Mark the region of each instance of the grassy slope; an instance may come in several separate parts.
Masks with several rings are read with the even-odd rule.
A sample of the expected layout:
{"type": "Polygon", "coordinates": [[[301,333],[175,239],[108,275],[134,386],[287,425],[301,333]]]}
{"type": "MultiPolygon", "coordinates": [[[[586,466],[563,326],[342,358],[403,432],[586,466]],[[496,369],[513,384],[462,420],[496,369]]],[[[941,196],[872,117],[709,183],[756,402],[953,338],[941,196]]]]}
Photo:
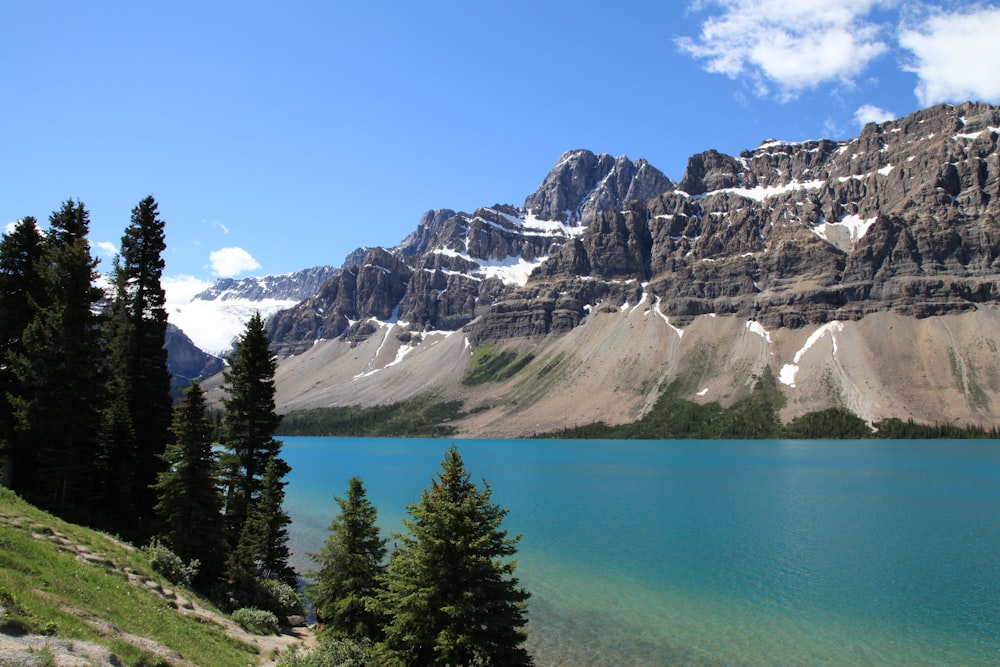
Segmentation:
{"type": "Polygon", "coordinates": [[[153,570],[142,552],[102,534],[61,521],[21,500],[10,491],[0,488],[0,605],[6,609],[0,617],[0,632],[8,635],[42,633],[65,639],[82,640],[106,646],[127,665],[163,665],[186,661],[195,665],[240,666],[257,663],[256,649],[229,636],[221,625],[201,616],[179,613],[177,601],[154,591],[157,586],[139,585],[135,581],[154,582],[165,588],[168,583],[153,570]],[[165,649],[177,657],[164,658],[165,649]]]}

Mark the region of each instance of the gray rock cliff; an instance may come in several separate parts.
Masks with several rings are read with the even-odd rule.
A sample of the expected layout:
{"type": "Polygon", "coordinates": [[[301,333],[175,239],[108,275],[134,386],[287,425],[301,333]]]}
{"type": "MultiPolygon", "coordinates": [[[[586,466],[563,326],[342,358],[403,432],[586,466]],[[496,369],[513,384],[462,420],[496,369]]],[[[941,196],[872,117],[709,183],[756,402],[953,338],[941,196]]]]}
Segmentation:
{"type": "Polygon", "coordinates": [[[767,327],[799,327],[833,320],[858,319],[872,312],[888,310],[918,317],[971,310],[1000,296],[1000,240],[997,142],[1000,135],[1000,110],[986,105],[937,106],[896,121],[866,126],[858,138],[843,142],[819,141],[794,144],[770,141],[735,158],[712,151],[693,156],[679,188],[621,210],[611,209],[596,215],[581,238],[564,245],[536,271],[531,282],[468,327],[474,342],[555,333],[582,320],[597,303],[632,304],[640,295],[621,284],[642,285],[652,303],[679,325],[702,313],[734,314],[760,320],[767,327]]]}

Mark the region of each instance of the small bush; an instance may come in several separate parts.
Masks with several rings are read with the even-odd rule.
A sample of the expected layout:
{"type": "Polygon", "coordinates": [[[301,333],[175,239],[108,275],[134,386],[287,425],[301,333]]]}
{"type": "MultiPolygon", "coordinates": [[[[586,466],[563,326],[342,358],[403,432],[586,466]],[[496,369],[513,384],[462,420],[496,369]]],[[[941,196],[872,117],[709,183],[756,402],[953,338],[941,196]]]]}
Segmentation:
{"type": "Polygon", "coordinates": [[[277,617],[269,611],[253,608],[244,607],[233,612],[232,617],[233,621],[249,632],[259,635],[279,634],[279,625],[277,617]]]}
{"type": "Polygon", "coordinates": [[[262,599],[260,607],[270,611],[281,618],[293,615],[304,615],[304,609],[302,599],[293,587],[284,582],[272,579],[257,579],[262,599]]]}
{"type": "Polygon", "coordinates": [[[347,638],[339,638],[321,642],[315,649],[310,651],[294,650],[282,656],[277,663],[277,667],[364,667],[369,664],[371,657],[371,643],[367,640],[355,640],[347,638]]]}
{"type": "Polygon", "coordinates": [[[143,551],[150,559],[153,569],[163,575],[172,583],[190,588],[192,579],[197,575],[200,564],[196,559],[185,565],[179,556],[174,553],[157,539],[153,539],[148,546],[143,547],[143,551]]]}
{"type": "Polygon", "coordinates": [[[237,576],[230,585],[217,587],[211,594],[213,601],[224,611],[231,612],[240,608],[254,608],[269,611],[281,619],[291,615],[305,615],[301,596],[288,584],[276,580],[259,578],[244,574],[237,576]]]}

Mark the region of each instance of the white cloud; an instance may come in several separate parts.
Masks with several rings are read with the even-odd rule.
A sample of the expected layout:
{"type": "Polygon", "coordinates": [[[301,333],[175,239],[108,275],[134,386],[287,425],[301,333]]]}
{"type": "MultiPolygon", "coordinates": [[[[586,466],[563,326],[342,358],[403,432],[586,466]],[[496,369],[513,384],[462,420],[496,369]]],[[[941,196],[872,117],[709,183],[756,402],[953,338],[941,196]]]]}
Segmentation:
{"type": "Polygon", "coordinates": [[[854,116],[855,121],[862,126],[872,122],[879,123],[895,120],[896,116],[891,112],[876,106],[869,104],[865,104],[856,110],[854,116]]]}
{"type": "Polygon", "coordinates": [[[1000,7],[980,7],[962,12],[935,12],[920,22],[916,27],[903,29],[900,34],[900,45],[913,53],[914,62],[905,68],[917,74],[918,83],[915,93],[922,106],[929,106],[941,102],[959,102],[970,100],[1000,103],[1000,70],[996,67],[1000,59],[1000,7]]]}
{"type": "Polygon", "coordinates": [[[214,275],[222,277],[232,277],[242,272],[257,269],[261,267],[258,261],[244,249],[237,247],[226,247],[210,253],[211,268],[214,275]]]}
{"type": "Polygon", "coordinates": [[[100,241],[93,244],[102,251],[103,254],[108,257],[113,257],[118,254],[118,249],[116,245],[110,242],[104,241],[100,241]]]}
{"type": "Polygon", "coordinates": [[[885,27],[865,19],[879,6],[895,4],[892,0],[841,0],[837,2],[826,0],[706,0],[693,5],[695,10],[718,5],[722,14],[704,20],[697,40],[687,37],[676,41],[681,50],[706,61],[706,71],[724,74],[733,79],[747,77],[753,82],[757,93],[762,96],[770,94],[770,85],[776,85],[780,99],[791,100],[803,91],[831,81],[850,84],[865,70],[870,62],[890,49],[880,36],[885,27]]]}
{"type": "Polygon", "coordinates": [[[161,285],[164,289],[166,300],[168,305],[178,305],[187,304],[197,294],[212,286],[213,283],[201,280],[193,276],[181,275],[161,278],[161,285]]]}
{"type": "Polygon", "coordinates": [[[10,222],[5,225],[3,234],[12,234],[18,222],[10,222]]]}

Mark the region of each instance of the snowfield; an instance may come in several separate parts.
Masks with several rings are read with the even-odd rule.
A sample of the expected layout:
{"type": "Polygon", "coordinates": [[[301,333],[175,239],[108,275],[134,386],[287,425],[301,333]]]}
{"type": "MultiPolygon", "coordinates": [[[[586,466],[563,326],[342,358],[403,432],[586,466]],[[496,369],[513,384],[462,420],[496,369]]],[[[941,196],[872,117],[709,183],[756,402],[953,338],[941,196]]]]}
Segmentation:
{"type": "Polygon", "coordinates": [[[269,299],[254,301],[245,299],[211,300],[192,299],[188,303],[167,305],[168,318],[169,322],[179,327],[192,341],[198,347],[207,353],[219,356],[225,356],[231,348],[234,340],[243,332],[246,323],[258,310],[265,319],[281,310],[287,309],[299,302],[292,300],[269,299]]]}

